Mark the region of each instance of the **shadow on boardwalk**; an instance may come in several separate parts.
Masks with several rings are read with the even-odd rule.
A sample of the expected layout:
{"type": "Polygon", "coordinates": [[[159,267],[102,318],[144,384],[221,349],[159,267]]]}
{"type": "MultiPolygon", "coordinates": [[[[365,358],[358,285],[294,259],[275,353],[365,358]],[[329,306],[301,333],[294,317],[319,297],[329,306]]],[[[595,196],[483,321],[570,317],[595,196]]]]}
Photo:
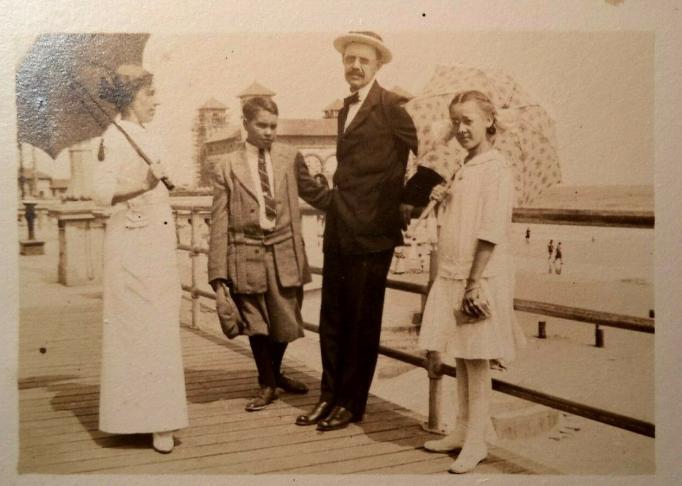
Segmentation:
{"type": "MultiPolygon", "coordinates": [[[[66,288],[50,280],[50,275],[22,266],[22,288],[38,287],[47,298],[21,302],[19,397],[20,429],[19,473],[105,473],[296,474],[338,474],[353,473],[408,474],[445,473],[453,458],[443,454],[430,454],[420,447],[431,436],[420,428],[424,418],[391,402],[371,396],[364,421],[342,430],[324,433],[294,425],[295,417],[315,404],[319,391],[319,373],[292,359],[284,360],[286,372],[308,384],[312,390],[306,395],[280,395],[280,399],[263,411],[256,413],[244,412],[244,405],[256,390],[256,372],[247,344],[240,339],[232,341],[198,330],[182,327],[183,350],[191,426],[177,433],[176,448],[172,454],[162,455],[151,450],[149,435],[109,435],[98,430],[98,414],[101,299],[96,288],[66,288]]],[[[493,448],[489,457],[475,472],[483,474],[508,473],[552,473],[548,469],[500,448],[493,448]]]]}

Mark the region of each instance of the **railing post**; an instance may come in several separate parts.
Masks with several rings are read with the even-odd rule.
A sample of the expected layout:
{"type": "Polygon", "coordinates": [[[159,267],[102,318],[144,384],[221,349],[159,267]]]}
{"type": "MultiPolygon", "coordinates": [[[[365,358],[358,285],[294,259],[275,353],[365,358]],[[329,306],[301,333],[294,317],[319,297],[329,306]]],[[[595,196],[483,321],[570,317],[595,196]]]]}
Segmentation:
{"type": "Polygon", "coordinates": [[[429,405],[428,420],[424,427],[425,430],[437,433],[445,433],[442,416],[443,404],[442,378],[440,353],[436,351],[427,351],[427,371],[429,379],[429,405]]]}
{"type": "Polygon", "coordinates": [[[180,245],[181,243],[180,232],[180,219],[178,210],[176,208],[172,208],[172,212],[174,220],[174,224],[176,236],[176,245],[180,245]]]}
{"type": "Polygon", "coordinates": [[[546,331],[546,321],[538,321],[538,333],[537,337],[540,339],[545,339],[547,338],[546,331]]]}
{"type": "Polygon", "coordinates": [[[200,220],[198,212],[195,208],[192,208],[190,214],[191,240],[190,244],[191,248],[190,254],[191,264],[191,301],[192,311],[191,328],[199,328],[200,308],[199,296],[197,292],[197,284],[199,277],[197,260],[199,256],[198,248],[199,242],[198,228],[200,220]]]}
{"type": "Polygon", "coordinates": [[[595,324],[595,346],[599,348],[603,348],[604,346],[604,331],[599,326],[599,324],[595,324]]]}
{"type": "MultiPolygon", "coordinates": [[[[438,255],[437,246],[435,242],[431,242],[431,250],[429,256],[429,276],[427,285],[429,292],[435,280],[437,272],[438,259],[438,255]]],[[[421,303],[420,312],[413,317],[413,324],[421,324],[426,303],[428,295],[428,291],[427,294],[421,294],[421,303]]]]}

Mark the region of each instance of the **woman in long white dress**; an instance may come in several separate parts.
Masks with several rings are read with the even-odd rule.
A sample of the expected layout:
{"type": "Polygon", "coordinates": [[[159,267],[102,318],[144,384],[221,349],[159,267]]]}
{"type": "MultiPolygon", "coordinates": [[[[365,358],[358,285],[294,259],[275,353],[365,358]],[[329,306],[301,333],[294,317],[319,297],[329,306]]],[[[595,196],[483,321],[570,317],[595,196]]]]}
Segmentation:
{"type": "MultiPolygon", "coordinates": [[[[188,426],[188,419],[179,322],[181,291],[176,255],[176,232],[167,188],[158,181],[166,174],[160,162],[148,166],[115,126],[111,125],[103,135],[93,177],[94,198],[98,203],[109,207],[104,246],[102,361],[99,412],[99,429],[105,432],[119,434],[152,433],[154,450],[165,453],[172,451],[174,444],[173,431],[188,426]]],[[[151,74],[139,66],[127,65],[120,67],[111,81],[103,84],[100,96],[116,105],[120,112],[119,124],[153,161],[159,151],[145,126],[154,116],[157,104],[151,74]]]]}

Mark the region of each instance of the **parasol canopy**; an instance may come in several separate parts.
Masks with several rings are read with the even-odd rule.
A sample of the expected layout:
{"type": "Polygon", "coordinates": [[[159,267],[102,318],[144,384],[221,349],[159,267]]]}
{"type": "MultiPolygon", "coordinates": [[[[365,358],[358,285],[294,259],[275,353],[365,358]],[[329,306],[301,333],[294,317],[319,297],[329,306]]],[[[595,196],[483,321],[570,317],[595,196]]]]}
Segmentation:
{"type": "Polygon", "coordinates": [[[16,75],[16,95],[18,126],[18,141],[28,143],[41,149],[55,159],[64,148],[101,135],[110,123],[116,113],[114,106],[97,97],[99,86],[102,78],[109,78],[121,64],[142,64],[142,56],[149,34],[85,34],[59,33],[55,34],[43,34],[38,37],[18,67],[16,75]]]}
{"type": "Polygon", "coordinates": [[[493,146],[509,157],[513,165],[517,205],[529,204],[546,189],[560,182],[560,165],[557,153],[553,121],[547,112],[529,96],[513,78],[504,72],[493,69],[486,70],[462,65],[439,66],[421,94],[408,102],[405,107],[415,124],[419,141],[419,155],[418,164],[434,170],[448,182],[462,164],[466,153],[452,135],[448,107],[455,94],[461,91],[478,90],[485,94],[496,107],[496,125],[498,129],[493,146]]]}

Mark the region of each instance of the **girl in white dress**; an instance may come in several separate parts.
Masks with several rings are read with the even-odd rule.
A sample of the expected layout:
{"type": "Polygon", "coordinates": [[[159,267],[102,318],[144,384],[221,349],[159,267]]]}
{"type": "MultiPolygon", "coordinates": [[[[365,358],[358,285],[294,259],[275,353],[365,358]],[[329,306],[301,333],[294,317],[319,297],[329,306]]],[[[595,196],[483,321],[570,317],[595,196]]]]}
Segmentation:
{"type": "Polygon", "coordinates": [[[439,252],[437,275],[427,300],[419,341],[420,348],[441,353],[454,358],[457,371],[457,418],[453,432],[439,440],[425,442],[424,448],[444,453],[461,447],[461,451],[449,470],[454,473],[469,472],[487,456],[486,434],[492,426],[489,409],[491,389],[490,361],[508,361],[514,358],[516,348],[526,340],[515,320],[513,311],[514,276],[509,245],[514,189],[511,165],[502,154],[493,148],[493,138],[496,131],[494,106],[484,94],[477,91],[465,91],[454,96],[449,109],[454,134],[461,146],[468,151],[464,164],[455,175],[440,215],[439,252]]]}
{"type": "MultiPolygon", "coordinates": [[[[175,227],[167,189],[159,181],[166,174],[160,162],[148,166],[116,127],[112,124],[103,135],[93,177],[93,196],[98,203],[110,207],[104,245],[102,362],[100,385],[99,427],[102,431],[119,434],[153,433],[153,448],[162,453],[171,452],[174,446],[173,431],[188,426],[188,419],[179,325],[181,290],[176,257],[176,240],[175,227]]],[[[101,97],[115,104],[120,112],[118,123],[152,160],[156,160],[160,149],[144,126],[153,118],[157,104],[151,74],[139,66],[125,65],[120,67],[110,83],[103,82],[101,97]]]]}

